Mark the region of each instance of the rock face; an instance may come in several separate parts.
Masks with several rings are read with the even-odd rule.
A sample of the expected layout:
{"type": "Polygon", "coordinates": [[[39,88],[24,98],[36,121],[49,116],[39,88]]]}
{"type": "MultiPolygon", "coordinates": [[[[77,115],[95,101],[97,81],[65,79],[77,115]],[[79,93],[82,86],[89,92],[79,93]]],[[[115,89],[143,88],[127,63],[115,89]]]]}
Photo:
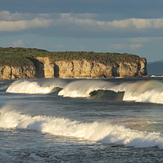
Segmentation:
{"type": "Polygon", "coordinates": [[[34,58],[28,58],[34,63],[33,66],[19,67],[3,66],[0,67],[0,78],[3,79],[8,79],[29,78],[52,78],[56,77],[65,78],[93,78],[104,77],[108,78],[115,77],[130,77],[143,76],[147,75],[146,64],[146,59],[144,58],[140,58],[140,60],[135,62],[123,62],[115,63],[111,65],[105,65],[101,63],[93,61],[88,61],[84,59],[80,60],[64,61],[56,61],[55,63],[51,63],[48,57],[38,57],[34,58]]]}
{"type": "Polygon", "coordinates": [[[80,77],[82,78],[89,77],[91,78],[104,77],[108,78],[113,77],[127,77],[142,76],[147,75],[146,66],[146,60],[145,58],[141,58],[140,62],[135,63],[125,63],[127,62],[118,63],[114,65],[106,65],[92,61],[92,62],[85,60],[77,61],[79,60],[67,61],[59,61],[55,63],[55,68],[56,66],[58,70],[59,71],[54,74],[55,77],[68,78],[80,77]]]}
{"type": "Polygon", "coordinates": [[[35,78],[36,72],[36,70],[34,66],[30,66],[14,67],[10,66],[6,65],[7,66],[0,66],[0,79],[12,79],[27,78],[35,78]]]}
{"type": "Polygon", "coordinates": [[[47,57],[36,57],[36,58],[40,63],[41,64],[42,62],[43,66],[44,67],[40,66],[43,68],[43,73],[42,77],[47,78],[53,78],[54,76],[54,64],[51,64],[49,58],[47,57]]]}
{"type": "Polygon", "coordinates": [[[118,72],[120,77],[127,77],[138,76],[142,76],[147,75],[146,64],[146,60],[145,58],[141,58],[140,62],[129,63],[123,62],[125,63],[120,63],[119,66],[118,72]]]}

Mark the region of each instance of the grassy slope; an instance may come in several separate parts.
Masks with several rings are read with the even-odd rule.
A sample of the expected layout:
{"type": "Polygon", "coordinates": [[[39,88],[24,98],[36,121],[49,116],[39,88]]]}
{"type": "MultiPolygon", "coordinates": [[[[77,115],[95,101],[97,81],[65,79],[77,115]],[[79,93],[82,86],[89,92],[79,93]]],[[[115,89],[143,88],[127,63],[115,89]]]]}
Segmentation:
{"type": "Polygon", "coordinates": [[[125,53],[124,54],[116,53],[104,53],[86,52],[82,52],[84,51],[78,52],[70,52],[72,51],[64,52],[50,52],[43,50],[32,48],[34,49],[28,48],[14,48],[11,47],[7,48],[0,48],[0,66],[5,65],[14,66],[18,66],[33,65],[33,62],[26,58],[31,57],[29,58],[38,57],[49,57],[51,61],[51,63],[54,63],[55,61],[66,60],[74,60],[74,59],[78,60],[85,59],[91,61],[97,61],[106,65],[109,64],[115,64],[118,62],[137,62],[141,59],[140,58],[139,56],[125,53]]]}

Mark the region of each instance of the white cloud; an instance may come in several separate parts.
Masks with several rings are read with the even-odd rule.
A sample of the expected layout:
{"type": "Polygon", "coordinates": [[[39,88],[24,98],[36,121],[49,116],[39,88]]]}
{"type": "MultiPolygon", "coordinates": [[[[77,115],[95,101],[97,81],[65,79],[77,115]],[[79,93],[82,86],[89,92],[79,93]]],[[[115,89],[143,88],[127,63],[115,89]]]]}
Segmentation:
{"type": "Polygon", "coordinates": [[[14,42],[10,45],[13,47],[23,47],[27,46],[31,44],[29,41],[18,40],[14,42]]]}
{"type": "Polygon", "coordinates": [[[134,50],[135,49],[139,49],[143,48],[143,45],[139,44],[131,44],[130,46],[129,44],[129,48],[134,50]]]}
{"type": "Polygon", "coordinates": [[[0,14],[0,20],[8,20],[6,21],[13,20],[19,20],[23,18],[24,18],[25,14],[19,13],[15,12],[17,13],[11,13],[8,11],[1,11],[0,14]]]}
{"type": "Polygon", "coordinates": [[[44,19],[36,18],[31,20],[27,20],[11,21],[0,21],[0,31],[19,31],[27,29],[33,28],[48,27],[52,22],[52,20],[50,19],[44,19]]]}
{"type": "Polygon", "coordinates": [[[95,27],[99,27],[104,29],[108,29],[108,31],[110,26],[112,28],[125,29],[127,28],[132,29],[134,28],[139,29],[155,28],[156,29],[163,28],[163,20],[162,18],[158,19],[130,19],[122,20],[106,21],[101,21],[90,19],[79,19],[77,18],[75,19],[70,18],[68,19],[74,22],[74,24],[94,26],[95,27]]]}
{"type": "Polygon", "coordinates": [[[21,13],[15,12],[16,13],[11,13],[8,11],[0,11],[0,18],[1,22],[3,20],[8,21],[12,21],[25,20],[29,20],[33,19],[37,17],[38,18],[45,18],[49,17],[49,14],[42,13],[38,14],[25,13],[21,13]]]}
{"type": "Polygon", "coordinates": [[[111,44],[113,45],[109,45],[108,48],[111,49],[116,49],[114,50],[119,49],[120,50],[125,49],[129,49],[134,50],[138,49],[143,48],[143,45],[139,44],[132,44],[128,45],[124,44],[111,44]]]}
{"type": "Polygon", "coordinates": [[[114,44],[107,46],[112,49],[124,49],[128,46],[124,44],[114,44]]]}
{"type": "Polygon", "coordinates": [[[149,42],[151,39],[150,37],[138,37],[136,38],[131,38],[131,41],[134,43],[149,42]]]}
{"type": "Polygon", "coordinates": [[[163,18],[151,19],[142,19],[132,18],[123,20],[105,21],[96,20],[95,17],[96,19],[97,14],[80,14],[62,13],[64,14],[60,14],[60,23],[67,24],[74,24],[85,27],[89,27],[90,26],[96,28],[108,30],[116,28],[119,29],[127,29],[125,28],[134,29],[143,29],[152,28],[156,29],[163,28],[163,18]]]}
{"type": "Polygon", "coordinates": [[[140,19],[132,18],[123,20],[103,21],[98,20],[98,15],[96,14],[92,14],[86,13],[82,14],[66,13],[54,13],[48,14],[42,13],[36,14],[24,13],[26,14],[20,13],[11,13],[7,11],[1,11],[0,14],[0,31],[20,31],[33,28],[42,28],[51,27],[58,28],[62,25],[62,30],[66,29],[67,25],[71,26],[73,27],[68,29],[72,29],[73,34],[74,24],[77,28],[78,26],[77,30],[84,29],[82,30],[102,32],[123,31],[125,30],[126,32],[130,31],[146,29],[162,29],[163,27],[163,18],[151,19],[140,19]]]}

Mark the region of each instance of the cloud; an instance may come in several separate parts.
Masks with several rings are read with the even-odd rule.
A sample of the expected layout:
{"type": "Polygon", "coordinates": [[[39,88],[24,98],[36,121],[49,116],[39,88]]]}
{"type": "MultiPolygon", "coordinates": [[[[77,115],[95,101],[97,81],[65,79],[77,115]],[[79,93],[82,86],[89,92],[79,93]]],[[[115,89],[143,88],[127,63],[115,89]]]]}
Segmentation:
{"type": "Polygon", "coordinates": [[[130,40],[134,43],[148,42],[152,39],[149,37],[136,37],[138,38],[133,38],[130,40]]]}
{"type": "Polygon", "coordinates": [[[107,28],[109,31],[109,27],[113,28],[122,29],[127,29],[125,28],[134,29],[132,28],[139,29],[156,28],[156,29],[161,28],[163,28],[163,20],[162,18],[158,19],[138,19],[134,18],[123,20],[106,21],[102,21],[90,19],[82,19],[70,17],[68,18],[69,22],[80,25],[84,25],[93,26],[96,28],[102,28],[106,30],[107,28]]]}
{"type": "Polygon", "coordinates": [[[17,12],[12,14],[8,11],[1,11],[0,14],[0,20],[9,20],[7,21],[12,20],[18,20],[23,18],[24,16],[25,15],[21,13],[17,13],[17,12]]]}
{"type": "Polygon", "coordinates": [[[84,28],[93,27],[96,29],[101,29],[108,30],[116,28],[119,29],[127,29],[125,28],[131,29],[135,28],[136,29],[146,29],[151,28],[156,29],[163,28],[163,18],[151,19],[144,19],[132,18],[121,20],[106,21],[102,21],[97,19],[98,15],[96,14],[83,14],[61,13],[59,18],[56,21],[61,24],[69,24],[81,26],[84,28]]]}
{"type": "Polygon", "coordinates": [[[108,48],[111,49],[121,49],[119,50],[125,49],[129,49],[134,50],[138,49],[143,48],[143,45],[139,44],[132,44],[128,45],[124,44],[111,44],[113,45],[109,45],[108,48]]]}
{"type": "Polygon", "coordinates": [[[134,43],[139,43],[148,42],[152,42],[161,41],[159,42],[163,41],[163,37],[138,37],[136,38],[131,38],[130,41],[134,43]]]}
{"type": "Polygon", "coordinates": [[[59,44],[60,45],[56,45],[55,48],[58,49],[63,49],[65,47],[63,45],[59,44]]]}
{"type": "Polygon", "coordinates": [[[133,50],[138,49],[144,48],[143,47],[143,45],[139,44],[132,44],[128,46],[130,47],[129,48],[133,50]]]}
{"type": "Polygon", "coordinates": [[[30,45],[32,44],[28,41],[19,40],[15,41],[10,45],[13,47],[25,47],[30,45]]]}
{"type": "Polygon", "coordinates": [[[8,11],[0,11],[0,31],[4,36],[8,32],[19,33],[21,32],[31,34],[35,33],[39,35],[45,35],[58,37],[62,36],[67,37],[126,37],[141,36],[145,36],[149,35],[149,37],[152,35],[159,35],[158,29],[162,31],[163,27],[163,18],[151,19],[144,19],[132,18],[120,20],[115,20],[111,21],[105,20],[101,20],[99,14],[85,13],[41,13],[36,14],[26,13],[17,13],[19,12],[11,13],[8,11]]]}
{"type": "Polygon", "coordinates": [[[79,48],[79,50],[86,50],[86,47],[83,45],[81,45],[77,48],[79,48]]]}
{"type": "Polygon", "coordinates": [[[161,0],[148,0],[148,4],[146,1],[138,0],[133,1],[129,0],[59,0],[39,0],[39,4],[37,0],[6,0],[1,0],[0,10],[9,10],[13,12],[22,12],[26,13],[28,12],[35,13],[39,13],[43,12],[47,13],[51,13],[55,11],[57,13],[70,13],[68,12],[77,13],[97,13],[102,14],[106,13],[108,18],[109,17],[113,16],[115,19],[120,18],[124,19],[127,18],[133,18],[137,17],[142,18],[149,18],[162,17],[162,11],[163,1],[161,0]]]}
{"type": "Polygon", "coordinates": [[[28,29],[33,28],[48,27],[52,22],[52,20],[50,19],[44,19],[36,18],[31,20],[27,20],[11,21],[0,21],[0,31],[19,31],[28,29]]]}
{"type": "Polygon", "coordinates": [[[57,26],[61,24],[67,25],[65,24],[77,25],[81,26],[85,28],[93,27],[97,29],[102,29],[109,30],[109,28],[115,28],[119,29],[134,28],[139,29],[154,28],[158,29],[159,28],[163,28],[163,18],[153,19],[140,19],[132,18],[123,20],[103,21],[97,20],[97,14],[84,13],[84,14],[64,13],[55,14],[57,13],[46,14],[42,13],[37,14],[33,14],[11,13],[8,11],[2,11],[0,14],[1,21],[0,22],[0,30],[3,31],[1,30],[7,31],[7,30],[11,31],[15,31],[16,29],[21,30],[31,28],[46,27],[50,25],[57,26]]]}

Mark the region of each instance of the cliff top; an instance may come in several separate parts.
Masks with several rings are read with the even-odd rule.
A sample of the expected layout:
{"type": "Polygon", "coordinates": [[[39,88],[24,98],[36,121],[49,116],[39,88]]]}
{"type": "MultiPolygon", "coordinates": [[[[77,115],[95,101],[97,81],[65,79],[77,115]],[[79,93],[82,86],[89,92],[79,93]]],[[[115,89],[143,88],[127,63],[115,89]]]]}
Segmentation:
{"type": "Polygon", "coordinates": [[[80,60],[85,59],[89,61],[96,61],[105,64],[105,65],[110,64],[115,64],[121,62],[127,62],[131,63],[135,62],[139,62],[141,58],[139,56],[131,54],[123,53],[124,54],[118,53],[98,53],[91,51],[92,52],[81,51],[77,52],[75,51],[55,52],[50,52],[45,50],[33,48],[15,48],[9,47],[7,48],[0,48],[0,65],[20,66],[28,65],[32,65],[33,63],[27,58],[44,57],[49,57],[50,60],[52,64],[53,63],[56,61],[67,60],[80,60]]]}

